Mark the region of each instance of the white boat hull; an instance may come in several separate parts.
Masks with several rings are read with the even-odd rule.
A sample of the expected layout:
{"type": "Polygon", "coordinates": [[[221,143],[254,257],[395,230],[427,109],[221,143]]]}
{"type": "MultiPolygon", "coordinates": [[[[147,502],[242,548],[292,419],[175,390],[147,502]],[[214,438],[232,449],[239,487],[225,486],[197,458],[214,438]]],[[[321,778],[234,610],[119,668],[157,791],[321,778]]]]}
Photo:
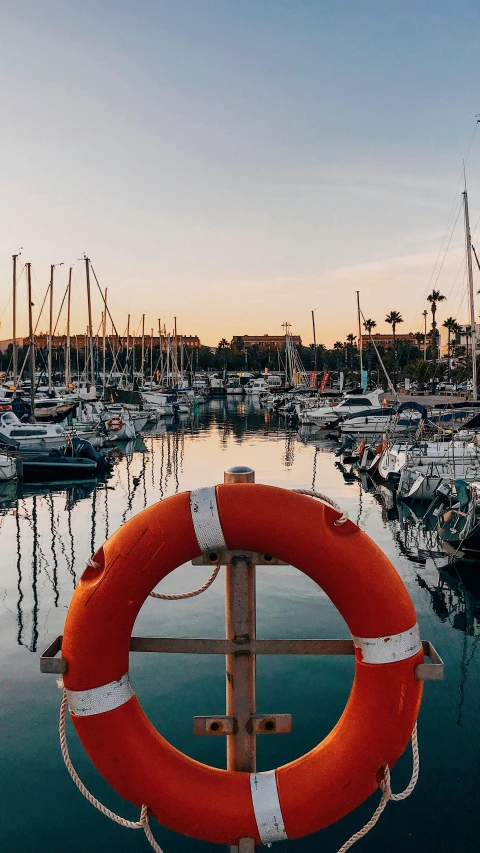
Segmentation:
{"type": "Polygon", "coordinates": [[[0,457],[0,482],[8,481],[9,480],[13,480],[17,478],[17,467],[16,460],[12,458],[2,454],[0,457]]]}

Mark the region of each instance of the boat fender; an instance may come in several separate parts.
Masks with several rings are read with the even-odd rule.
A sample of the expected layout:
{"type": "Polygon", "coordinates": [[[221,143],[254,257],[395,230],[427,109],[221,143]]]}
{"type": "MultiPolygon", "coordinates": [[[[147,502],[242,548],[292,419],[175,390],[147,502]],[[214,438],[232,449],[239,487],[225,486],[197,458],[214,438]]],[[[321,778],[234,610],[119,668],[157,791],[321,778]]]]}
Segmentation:
{"type": "Polygon", "coordinates": [[[64,681],[71,718],[82,743],[97,769],[121,797],[147,809],[165,826],[190,837],[222,845],[235,845],[242,836],[254,839],[256,844],[300,838],[334,823],[366,800],[384,779],[384,766],[392,767],[406,748],[417,720],[423,683],[415,678],[415,666],[424,660],[415,611],[401,578],[383,552],[351,520],[339,525],[342,514],[321,500],[279,488],[257,484],[226,484],[175,495],[150,507],[123,525],[94,555],[75,590],[66,620],[61,652],[67,665],[64,681]],[[272,554],[306,574],[325,591],[346,621],[356,646],[354,683],[345,710],[330,734],[304,756],[263,774],[218,769],[192,759],[168,743],[146,717],[130,683],[128,669],[130,636],[139,610],[155,586],[174,569],[207,551],[229,548],[272,554]]]}

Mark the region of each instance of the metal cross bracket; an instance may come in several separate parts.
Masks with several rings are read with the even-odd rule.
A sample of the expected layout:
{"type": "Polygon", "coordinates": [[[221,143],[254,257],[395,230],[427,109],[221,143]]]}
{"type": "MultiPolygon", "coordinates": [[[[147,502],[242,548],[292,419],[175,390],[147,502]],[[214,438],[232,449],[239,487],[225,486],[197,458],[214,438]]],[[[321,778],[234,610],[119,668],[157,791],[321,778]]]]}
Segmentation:
{"type": "MultiPolygon", "coordinates": [[[[194,716],[194,735],[226,736],[227,769],[253,773],[256,769],[256,736],[262,734],[282,734],[291,732],[292,720],[291,714],[256,714],[256,656],[260,654],[271,655],[355,655],[355,648],[352,639],[256,639],[256,611],[255,566],[260,565],[286,565],[269,554],[231,550],[207,552],[192,561],[194,565],[225,565],[225,610],[226,634],[224,639],[186,638],[131,637],[130,652],[138,652],[206,654],[226,655],[226,715],[194,716]]],[[[423,680],[439,680],[443,678],[443,662],[430,642],[425,640],[422,645],[427,662],[415,665],[415,678],[423,680]]],[[[57,637],[40,658],[40,672],[61,674],[67,672],[67,661],[57,656],[62,647],[62,637],[57,637]]],[[[254,482],[254,472],[247,468],[232,468],[225,472],[225,482],[254,482]]],[[[255,841],[251,838],[242,838],[230,849],[231,853],[255,853],[255,841]]]]}

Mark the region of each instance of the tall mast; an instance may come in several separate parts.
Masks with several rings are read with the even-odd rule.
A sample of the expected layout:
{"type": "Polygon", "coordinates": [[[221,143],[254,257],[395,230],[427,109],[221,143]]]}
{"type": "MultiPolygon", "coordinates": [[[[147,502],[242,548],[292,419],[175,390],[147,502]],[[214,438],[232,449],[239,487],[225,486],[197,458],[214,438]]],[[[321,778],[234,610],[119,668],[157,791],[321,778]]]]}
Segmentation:
{"type": "Polygon", "coordinates": [[[103,335],[103,350],[102,373],[103,378],[102,385],[102,391],[103,389],[102,397],[106,396],[105,395],[106,377],[106,330],[107,308],[107,302],[108,288],[105,288],[104,300],[103,323],[103,327],[102,331],[103,335]]]}
{"type": "MultiPolygon", "coordinates": [[[[178,385],[178,369],[177,346],[177,319],[175,315],[174,320],[174,336],[173,353],[175,361],[175,368],[174,366],[175,374],[175,384],[178,385]]],[[[172,371],[172,386],[173,384],[173,369],[172,371]]]]}
{"type": "Polygon", "coordinates": [[[363,361],[363,343],[361,323],[361,313],[360,306],[359,291],[356,291],[357,297],[357,304],[358,326],[358,339],[359,345],[360,367],[360,383],[363,387],[362,383],[363,361]]]}
{"type": "Polygon", "coordinates": [[[141,355],[141,382],[142,388],[144,383],[144,370],[145,348],[145,314],[142,314],[142,332],[141,355]]]}
{"type": "Polygon", "coordinates": [[[16,335],[16,295],[17,275],[16,271],[17,265],[17,259],[21,253],[21,249],[17,254],[12,255],[13,265],[13,312],[12,343],[13,371],[13,384],[16,389],[18,376],[18,343],[16,335]]]}
{"type": "Polygon", "coordinates": [[[130,335],[130,314],[128,314],[127,317],[127,332],[126,349],[127,347],[126,356],[126,374],[128,380],[128,363],[129,357],[130,335]]]}
{"type": "Polygon", "coordinates": [[[31,408],[30,419],[32,423],[35,423],[35,347],[32,312],[32,297],[31,274],[31,263],[26,263],[27,275],[28,307],[29,333],[29,346],[30,368],[30,404],[31,408]]]}
{"type": "Polygon", "coordinates": [[[160,380],[163,385],[163,365],[162,342],[162,338],[161,317],[158,320],[159,327],[158,325],[159,331],[159,354],[160,376],[160,380]]]}
{"type": "Polygon", "coordinates": [[[184,365],[184,347],[183,336],[180,336],[180,376],[183,387],[184,365]]]}
{"type": "Polygon", "coordinates": [[[314,314],[314,310],[311,311],[312,317],[313,334],[314,352],[314,369],[316,375],[317,373],[317,353],[316,336],[315,319],[314,314]]]}
{"type": "Polygon", "coordinates": [[[150,342],[150,382],[152,385],[153,381],[153,339],[154,331],[152,327],[151,329],[150,342]]]}
{"type": "Polygon", "coordinates": [[[71,348],[70,329],[71,307],[71,290],[72,268],[70,266],[69,271],[68,287],[67,296],[67,330],[66,349],[65,372],[65,383],[67,387],[71,384],[71,348]]]}
{"type": "Polygon", "coordinates": [[[470,322],[471,330],[472,371],[472,400],[477,401],[477,376],[476,353],[476,339],[477,341],[474,301],[473,271],[472,266],[472,251],[469,218],[468,199],[466,185],[463,193],[464,201],[465,233],[469,295],[470,322]]]}
{"type": "Polygon", "coordinates": [[[95,371],[93,351],[93,337],[92,314],[91,299],[90,276],[90,259],[86,256],[84,256],[86,271],[87,298],[88,308],[88,358],[86,353],[85,362],[85,375],[87,383],[88,381],[88,367],[87,369],[88,360],[90,361],[90,373],[92,385],[95,385],[95,371]]]}
{"type": "Polygon", "coordinates": [[[52,346],[53,324],[53,292],[54,270],[54,265],[51,264],[50,282],[49,289],[49,323],[48,346],[48,388],[50,392],[52,389],[52,346]]]}

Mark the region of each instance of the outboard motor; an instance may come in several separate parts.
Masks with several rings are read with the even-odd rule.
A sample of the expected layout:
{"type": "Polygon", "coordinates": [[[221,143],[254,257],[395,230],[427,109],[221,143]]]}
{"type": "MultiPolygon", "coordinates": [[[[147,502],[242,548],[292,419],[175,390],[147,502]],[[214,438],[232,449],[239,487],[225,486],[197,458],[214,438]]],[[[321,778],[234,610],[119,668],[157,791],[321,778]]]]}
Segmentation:
{"type": "Polygon", "coordinates": [[[72,455],[78,458],[91,459],[97,463],[97,470],[102,471],[110,471],[112,467],[112,462],[102,454],[95,450],[91,443],[84,439],[73,437],[72,440],[72,455]]]}

